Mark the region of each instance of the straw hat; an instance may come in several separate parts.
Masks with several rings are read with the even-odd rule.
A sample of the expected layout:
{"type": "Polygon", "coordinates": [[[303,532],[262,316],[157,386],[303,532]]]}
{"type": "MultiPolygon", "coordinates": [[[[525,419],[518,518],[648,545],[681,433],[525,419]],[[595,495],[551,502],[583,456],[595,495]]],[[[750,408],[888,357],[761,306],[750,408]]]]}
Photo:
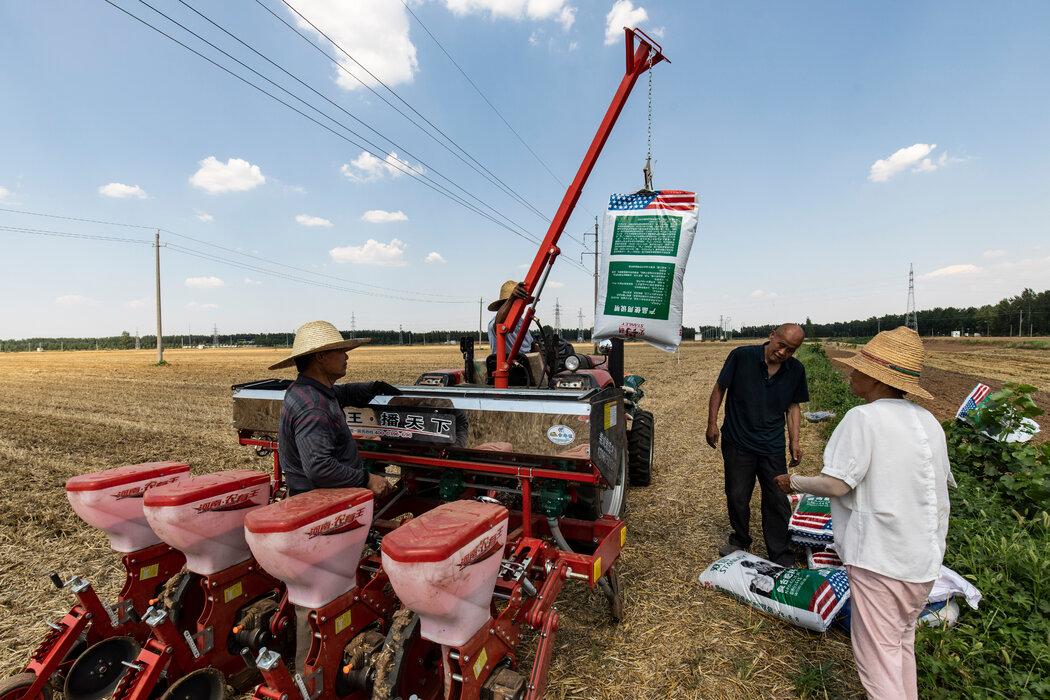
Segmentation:
{"type": "Polygon", "coordinates": [[[842,361],[853,368],[881,382],[899,390],[929,399],[934,397],[918,385],[925,353],[918,332],[904,326],[892,330],[880,332],[855,355],[842,361]]]}
{"type": "Polygon", "coordinates": [[[311,321],[299,327],[296,333],[291,354],[282,360],[270,366],[268,370],[275,370],[293,366],[295,358],[313,353],[339,349],[350,350],[366,343],[370,342],[371,338],[346,340],[332,324],[325,321],[311,321]]]}
{"type": "MultiPolygon", "coordinates": [[[[507,280],[501,287],[499,298],[488,305],[488,311],[497,311],[510,296],[515,288],[519,283],[514,280],[507,280]]],[[[533,297],[530,296],[526,303],[533,301],[533,297]]]]}

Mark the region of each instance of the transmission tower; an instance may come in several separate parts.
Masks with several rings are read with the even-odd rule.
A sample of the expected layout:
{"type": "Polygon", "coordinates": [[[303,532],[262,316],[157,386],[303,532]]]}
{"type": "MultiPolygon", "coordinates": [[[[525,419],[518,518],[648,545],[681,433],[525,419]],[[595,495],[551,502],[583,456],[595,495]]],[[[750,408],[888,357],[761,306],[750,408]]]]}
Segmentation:
{"type": "Polygon", "coordinates": [[[351,326],[351,339],[355,339],[356,326],[356,322],[355,315],[352,311],[351,326]]]}
{"type": "Polygon", "coordinates": [[[918,333],[916,310],[914,292],[914,277],[913,264],[910,264],[909,273],[909,285],[907,307],[905,322],[905,326],[915,331],[918,333]]]}
{"type": "Polygon", "coordinates": [[[583,319],[582,308],[580,308],[578,315],[578,327],[577,342],[581,344],[584,340],[583,327],[583,319]]]}
{"type": "Polygon", "coordinates": [[[560,316],[561,310],[560,306],[560,302],[558,298],[556,298],[555,313],[555,334],[560,336],[561,325],[560,316]]]}
{"type": "Polygon", "coordinates": [[[219,338],[217,329],[217,325],[213,325],[213,347],[219,347],[219,338]]]}

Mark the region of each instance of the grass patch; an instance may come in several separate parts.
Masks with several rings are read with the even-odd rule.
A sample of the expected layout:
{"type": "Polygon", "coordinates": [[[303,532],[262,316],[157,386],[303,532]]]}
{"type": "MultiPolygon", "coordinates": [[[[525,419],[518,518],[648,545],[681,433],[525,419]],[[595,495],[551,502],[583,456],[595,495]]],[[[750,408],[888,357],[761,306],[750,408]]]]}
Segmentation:
{"type": "Polygon", "coordinates": [[[799,697],[804,699],[829,698],[842,697],[835,692],[836,679],[833,674],[834,666],[833,662],[814,663],[804,658],[798,672],[789,675],[794,685],[794,690],[799,697]]]}
{"type": "Polygon", "coordinates": [[[835,413],[835,417],[820,424],[820,435],[826,441],[846,412],[855,406],[862,404],[863,400],[853,395],[843,379],[841,372],[832,365],[820,343],[809,343],[804,345],[796,352],[795,357],[801,361],[805,367],[809,389],[810,400],[808,404],[808,411],[829,411],[835,413]]]}

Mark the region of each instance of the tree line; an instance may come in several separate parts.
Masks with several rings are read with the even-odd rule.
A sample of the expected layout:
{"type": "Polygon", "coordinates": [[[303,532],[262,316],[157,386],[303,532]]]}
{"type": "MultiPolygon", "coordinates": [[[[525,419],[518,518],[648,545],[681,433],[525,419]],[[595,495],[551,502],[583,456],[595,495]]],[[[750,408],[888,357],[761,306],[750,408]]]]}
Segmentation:
{"type": "MultiPolygon", "coordinates": [[[[949,336],[955,333],[985,336],[1050,336],[1050,290],[1037,293],[1027,287],[1021,294],[979,307],[940,307],[918,311],[916,315],[919,333],[923,336],[949,336]]],[[[125,330],[120,335],[94,338],[75,338],[71,337],[7,339],[0,340],[0,349],[5,352],[43,350],[95,350],[134,349],[137,339],[125,330]]],[[[222,346],[291,347],[295,330],[273,333],[241,333],[229,335],[174,334],[163,336],[165,348],[222,346]]],[[[828,323],[815,323],[809,318],[797,322],[804,327],[807,337],[871,337],[880,331],[904,325],[905,314],[888,314],[883,316],[828,323]]],[[[483,333],[479,342],[478,331],[448,330],[420,332],[376,329],[353,331],[355,337],[370,337],[372,345],[425,345],[446,343],[458,345],[460,336],[474,337],[476,346],[487,346],[487,337],[483,333]]],[[[777,325],[759,325],[724,331],[714,324],[682,328],[682,340],[704,339],[766,337],[777,325]]],[[[591,338],[591,329],[561,329],[560,335],[571,342],[581,338],[588,343],[591,338]]],[[[144,335],[138,338],[139,348],[156,348],[156,335],[144,335]]],[[[344,337],[351,337],[351,331],[343,330],[344,337]]],[[[552,332],[551,326],[544,326],[545,332],[552,332]]]]}

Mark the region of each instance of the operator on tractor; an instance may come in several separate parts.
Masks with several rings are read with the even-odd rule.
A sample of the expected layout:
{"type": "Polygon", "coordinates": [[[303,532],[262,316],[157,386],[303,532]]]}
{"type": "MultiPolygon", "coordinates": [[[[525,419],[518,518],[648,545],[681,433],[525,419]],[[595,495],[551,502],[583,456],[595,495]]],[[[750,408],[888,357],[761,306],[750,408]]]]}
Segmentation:
{"type": "MultiPolygon", "coordinates": [[[[514,299],[524,299],[526,304],[531,303],[534,299],[527,293],[524,283],[507,280],[501,287],[499,298],[488,305],[488,310],[497,312],[488,325],[488,334],[490,345],[490,353],[497,354],[497,334],[496,329],[499,324],[504,322],[509,312],[514,299]]],[[[527,328],[519,352],[538,352],[540,348],[527,328]]],[[[516,328],[506,334],[506,353],[510,352],[518,335],[522,330],[522,323],[525,316],[521,317],[516,328]]]]}
{"type": "MultiPolygon", "coordinates": [[[[324,321],[313,321],[300,326],[296,333],[291,355],[269,367],[271,371],[296,365],[298,376],[286,391],[280,415],[278,456],[289,496],[320,488],[366,487],[376,496],[386,495],[391,489],[391,483],[381,475],[366,471],[342,410],[343,406],[365,407],[376,395],[400,395],[400,390],[384,381],[334,384],[347,373],[348,351],[365,343],[371,339],[344,339],[334,325],[324,321]]],[[[296,640],[295,669],[302,674],[311,642],[307,609],[296,605],[296,640]]]]}

